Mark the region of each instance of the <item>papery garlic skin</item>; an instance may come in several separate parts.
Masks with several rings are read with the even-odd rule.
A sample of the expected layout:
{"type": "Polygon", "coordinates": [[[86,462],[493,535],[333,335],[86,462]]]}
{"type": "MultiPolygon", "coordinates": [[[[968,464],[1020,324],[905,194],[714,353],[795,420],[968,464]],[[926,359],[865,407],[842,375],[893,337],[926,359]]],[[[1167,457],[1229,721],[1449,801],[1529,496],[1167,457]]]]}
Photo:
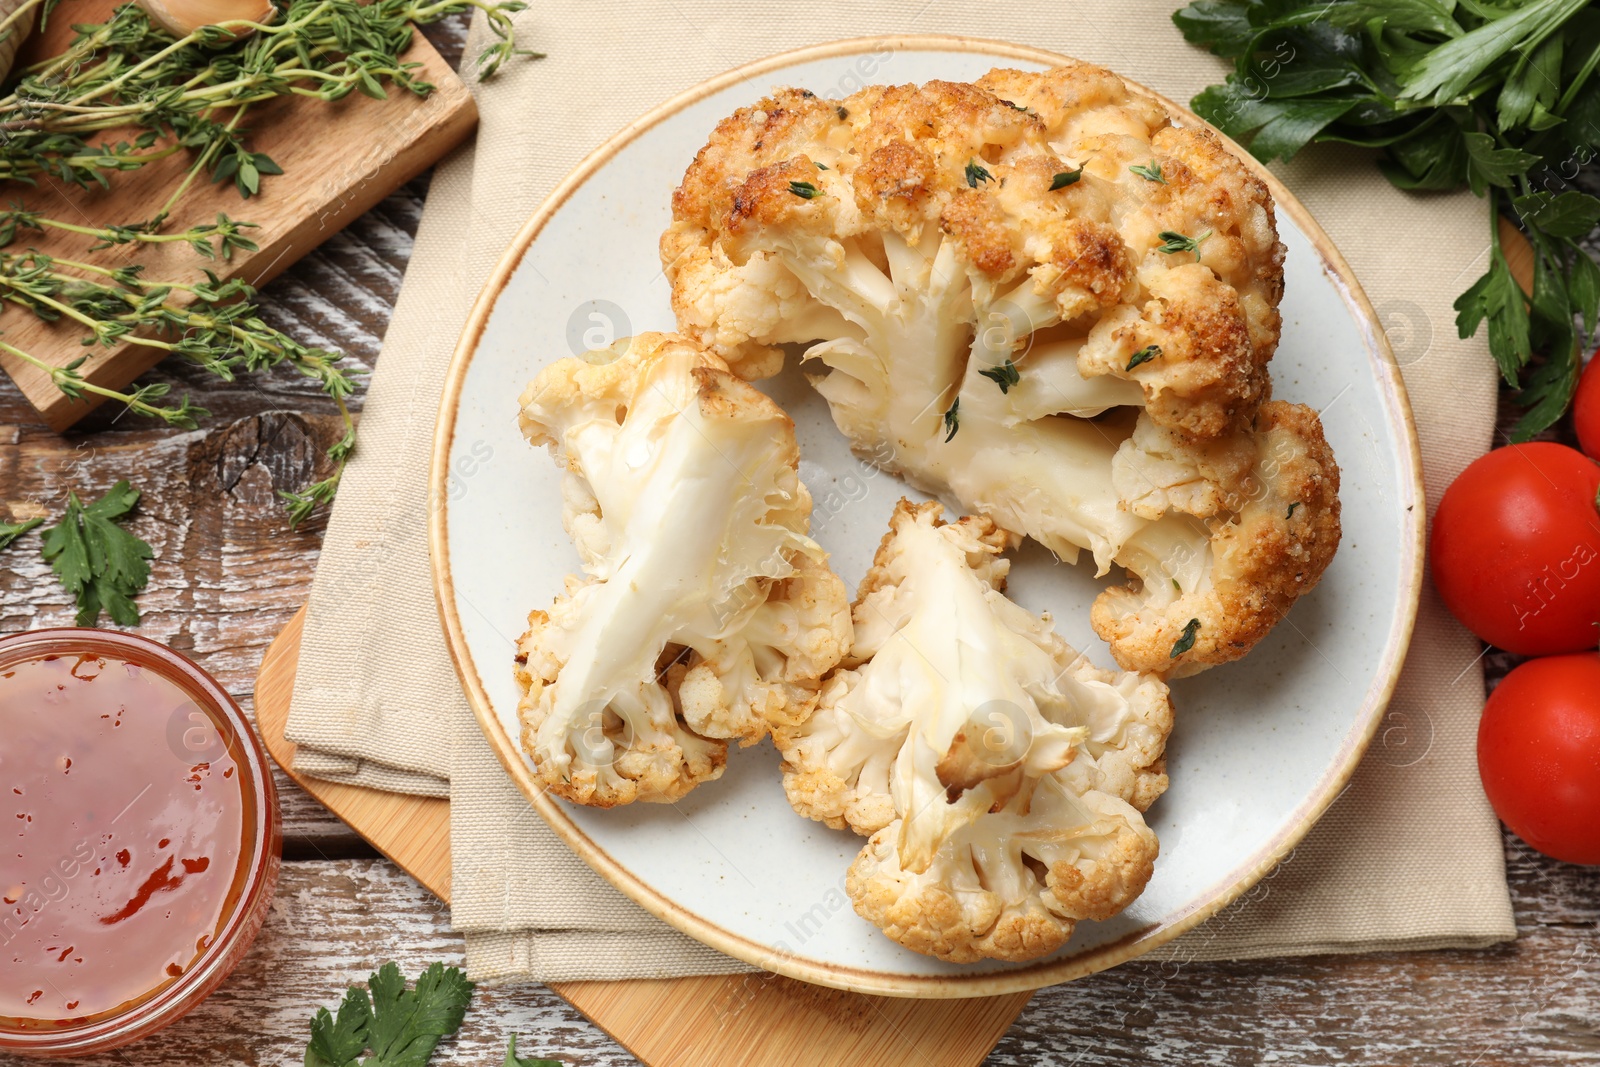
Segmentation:
{"type": "MultiPolygon", "coordinates": [[[[238,21],[269,23],[276,17],[276,10],[269,0],[136,0],[153,21],[177,37],[187,36],[200,27],[238,21]]],[[[234,36],[244,36],[253,31],[235,29],[234,36]]]]}

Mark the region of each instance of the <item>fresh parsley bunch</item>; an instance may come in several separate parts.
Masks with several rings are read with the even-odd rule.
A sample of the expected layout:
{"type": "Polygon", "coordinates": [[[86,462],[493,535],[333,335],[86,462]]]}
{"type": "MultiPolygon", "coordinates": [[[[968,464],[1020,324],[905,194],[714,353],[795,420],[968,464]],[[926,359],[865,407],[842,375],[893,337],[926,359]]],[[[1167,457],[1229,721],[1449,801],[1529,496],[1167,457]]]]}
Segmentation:
{"type": "Polygon", "coordinates": [[[1600,224],[1600,200],[1569,185],[1600,146],[1600,5],[1579,0],[1197,0],[1172,16],[1186,39],[1236,63],[1225,83],[1207,88],[1192,100],[1193,110],[1266,160],[1290,158],[1310,141],[1335,142],[1382,150],[1379,166],[1394,185],[1407,191],[1470,188],[1489,202],[1491,252],[1488,269],[1455,303],[1459,332],[1467,338],[1487,321],[1489,347],[1524,412],[1513,439],[1525,440],[1556,422],[1569,406],[1581,366],[1578,321],[1593,336],[1600,311],[1600,269],[1577,242],[1600,224]],[[1517,216],[1534,250],[1532,299],[1525,298],[1510,271],[1495,225],[1503,208],[1517,216]]]}

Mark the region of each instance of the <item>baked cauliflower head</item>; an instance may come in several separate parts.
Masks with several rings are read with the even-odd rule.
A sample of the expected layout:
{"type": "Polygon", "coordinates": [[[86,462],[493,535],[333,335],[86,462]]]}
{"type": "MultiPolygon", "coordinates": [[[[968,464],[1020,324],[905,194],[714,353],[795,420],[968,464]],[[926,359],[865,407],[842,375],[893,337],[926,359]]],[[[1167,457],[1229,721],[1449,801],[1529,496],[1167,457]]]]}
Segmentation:
{"type": "Polygon", "coordinates": [[[940,505],[900,502],[854,606],[854,642],[844,665],[831,676],[810,719],[773,730],[791,803],[800,814],[871,837],[847,875],[847,890],[858,912],[907,948],[959,963],[986,958],[1027,961],[1062,946],[1079,919],[1109,917],[1137,898],[1151,875],[1158,842],[1140,814],[1167,788],[1163,751],[1173,718],[1166,685],[1154,676],[1099,670],[1053,632],[1049,619],[1033,615],[1003,595],[1009,563],[1000,555],[1017,540],[981,515],[943,524],[940,505]]]}
{"type": "Polygon", "coordinates": [[[1101,574],[1120,563],[1130,578],[1098,601],[1093,622],[1124,668],[1181,676],[1242,656],[1321,575],[1339,542],[1338,470],[1312,410],[1270,402],[1269,362],[1279,339],[1283,253],[1267,188],[1205,128],[1174,126],[1165,110],[1099,67],[1077,64],[1036,74],[997,69],[975,82],[868,88],[839,103],[787,89],[722,121],[686,173],[660,246],[679,325],[749,379],[777,372],[787,346],[797,344],[840,429],[873,461],[1072,560],[1089,550],[1101,574]]]}
{"type": "Polygon", "coordinates": [[[566,592],[548,610],[533,610],[516,654],[524,745],[547,789],[573,802],[608,807],[637,800],[670,801],[723,772],[729,738],[751,745],[773,726],[802,722],[816,704],[821,680],[850,645],[849,595],[808,533],[811,497],[797,474],[798,452],[792,423],[779,407],[695,342],[671,335],[643,334],[582,358],[565,358],[542,370],[520,399],[520,426],[531,443],[549,447],[563,474],[563,523],[578,548],[586,578],[568,576],[566,592]]]}

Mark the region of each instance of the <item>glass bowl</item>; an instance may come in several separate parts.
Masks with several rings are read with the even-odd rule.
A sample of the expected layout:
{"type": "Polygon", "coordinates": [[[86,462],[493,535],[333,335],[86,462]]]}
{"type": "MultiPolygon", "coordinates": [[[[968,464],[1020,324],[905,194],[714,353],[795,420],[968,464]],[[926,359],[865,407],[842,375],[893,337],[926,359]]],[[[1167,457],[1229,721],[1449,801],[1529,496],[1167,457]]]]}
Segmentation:
{"type": "MultiPolygon", "coordinates": [[[[135,664],[169,683],[205,712],[217,736],[197,735],[205,744],[223,744],[239,774],[240,838],[233,882],[223,898],[215,933],[178,977],[96,1015],[56,1022],[0,1016],[0,1050],[26,1055],[63,1057],[99,1053],[133,1042],[171,1024],[204,1000],[240,962],[252,944],[269,909],[281,865],[281,829],[277,797],[267,760],[247,718],[225,690],[198,665],[159,643],[136,635],[96,629],[64,628],[35,631],[0,637],[0,685],[11,669],[53,657],[97,655],[135,664]]],[[[183,726],[168,726],[169,744],[193,747],[183,726]]],[[[0,781],[4,781],[3,750],[0,746],[0,781]]]]}

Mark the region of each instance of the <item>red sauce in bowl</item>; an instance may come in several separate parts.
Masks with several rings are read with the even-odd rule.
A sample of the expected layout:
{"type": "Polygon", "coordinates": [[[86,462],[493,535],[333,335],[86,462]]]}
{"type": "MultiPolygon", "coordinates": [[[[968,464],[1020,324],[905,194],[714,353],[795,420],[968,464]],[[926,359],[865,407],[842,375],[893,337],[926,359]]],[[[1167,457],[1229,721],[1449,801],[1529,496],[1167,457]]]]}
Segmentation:
{"type": "Polygon", "coordinates": [[[0,640],[0,1047],[45,1053],[96,1051],[129,1041],[175,1019],[209,993],[245,951],[263,919],[277,868],[276,804],[263,758],[239,711],[215,682],[177,655],[144,639],[96,631],[46,631],[0,640]]]}

